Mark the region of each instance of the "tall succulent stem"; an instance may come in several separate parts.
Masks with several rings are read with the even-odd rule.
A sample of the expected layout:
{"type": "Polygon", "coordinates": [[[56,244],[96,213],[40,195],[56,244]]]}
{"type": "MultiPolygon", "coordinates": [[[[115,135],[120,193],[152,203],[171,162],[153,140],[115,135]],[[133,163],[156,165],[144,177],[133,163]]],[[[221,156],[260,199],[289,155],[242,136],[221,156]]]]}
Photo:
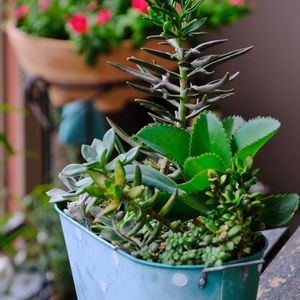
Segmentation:
{"type": "Polygon", "coordinates": [[[187,71],[185,67],[179,66],[180,80],[180,105],[178,111],[178,117],[179,121],[177,123],[177,127],[181,128],[185,128],[185,120],[187,112],[187,108],[186,105],[188,101],[187,90],[188,84],[187,71]]]}

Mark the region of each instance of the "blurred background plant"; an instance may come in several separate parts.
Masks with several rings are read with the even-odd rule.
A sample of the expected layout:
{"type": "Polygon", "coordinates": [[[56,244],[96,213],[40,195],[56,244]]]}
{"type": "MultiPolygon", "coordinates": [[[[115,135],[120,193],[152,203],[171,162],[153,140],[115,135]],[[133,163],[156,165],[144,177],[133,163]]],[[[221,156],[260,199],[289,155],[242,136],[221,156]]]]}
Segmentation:
{"type": "Polygon", "coordinates": [[[29,195],[24,198],[20,203],[20,209],[12,213],[8,213],[0,219],[0,252],[6,255],[0,256],[0,299],[12,299],[17,300],[24,299],[47,299],[54,294],[57,295],[57,299],[76,299],[71,272],[66,251],[63,237],[60,228],[59,220],[54,211],[48,204],[49,199],[44,193],[52,185],[40,185],[29,195]]]}
{"type": "MultiPolygon", "coordinates": [[[[130,39],[134,47],[138,47],[142,45],[146,36],[155,31],[154,27],[142,14],[147,14],[148,4],[143,0],[117,0],[113,1],[105,0],[85,0],[81,1],[71,0],[64,1],[54,0],[18,0],[15,10],[15,19],[19,28],[31,35],[50,38],[68,40],[72,40],[75,50],[79,53],[85,55],[87,63],[92,65],[96,61],[98,54],[108,52],[126,39],[130,39]]],[[[206,0],[203,5],[201,15],[208,18],[207,26],[216,28],[222,25],[228,25],[235,22],[250,12],[251,8],[249,4],[246,0],[206,0]]]]}

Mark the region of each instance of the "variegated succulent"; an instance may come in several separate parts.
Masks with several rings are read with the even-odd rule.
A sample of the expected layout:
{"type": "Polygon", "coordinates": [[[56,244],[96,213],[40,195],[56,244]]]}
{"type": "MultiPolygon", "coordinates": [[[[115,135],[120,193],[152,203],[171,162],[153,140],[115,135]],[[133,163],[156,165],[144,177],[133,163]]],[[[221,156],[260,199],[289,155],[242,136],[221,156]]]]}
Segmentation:
{"type": "Polygon", "coordinates": [[[149,95],[161,98],[175,106],[174,113],[163,106],[152,101],[137,100],[150,110],[154,123],[143,128],[131,138],[120,128],[110,121],[112,127],[101,141],[95,140],[91,146],[84,145],[81,152],[87,163],[67,166],[59,176],[70,191],[56,190],[48,192],[53,201],[69,201],[65,212],[110,242],[138,257],[156,262],[171,264],[220,264],[226,260],[244,257],[256,251],[261,247],[260,232],[266,226],[278,226],[289,222],[299,204],[299,196],[295,194],[267,196],[253,190],[258,170],[253,167],[253,161],[256,154],[281,126],[276,119],[260,117],[247,121],[238,116],[228,117],[223,120],[207,109],[223,99],[233,95],[233,89],[224,89],[224,85],[236,78],[237,74],[226,73],[221,79],[212,79],[214,66],[246,53],[251,47],[229,52],[225,54],[205,55],[202,51],[226,41],[222,40],[205,42],[194,48],[186,48],[185,40],[191,36],[202,37],[200,29],[205,20],[196,18],[203,0],[146,0],[149,5],[149,19],[162,28],[161,36],[154,36],[175,50],[168,53],[149,48],[144,50],[160,58],[174,61],[174,69],[168,70],[154,62],[148,62],[133,58],[128,59],[136,65],[137,70],[114,63],[116,67],[135,76],[147,85],[129,84],[134,88],[149,95]],[[124,140],[133,148],[126,153],[118,137],[124,140]],[[179,3],[181,10],[175,8],[179,3]]]}

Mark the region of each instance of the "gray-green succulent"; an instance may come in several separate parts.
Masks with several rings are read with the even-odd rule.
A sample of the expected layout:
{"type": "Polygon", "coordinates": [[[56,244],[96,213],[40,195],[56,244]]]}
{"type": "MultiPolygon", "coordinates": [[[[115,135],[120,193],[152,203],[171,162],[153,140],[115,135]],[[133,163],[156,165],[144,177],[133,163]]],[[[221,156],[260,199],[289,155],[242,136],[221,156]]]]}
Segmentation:
{"type": "Polygon", "coordinates": [[[86,163],[67,166],[59,176],[70,191],[55,190],[49,192],[53,202],[68,201],[66,213],[105,239],[133,255],[143,259],[166,264],[220,264],[225,261],[250,255],[262,247],[261,230],[268,226],[281,226],[289,221],[300,204],[297,194],[266,196],[252,189],[257,180],[257,169],[253,168],[253,161],[256,154],[280,127],[280,122],[272,118],[260,117],[247,121],[237,115],[223,119],[207,109],[221,100],[233,95],[233,89],[224,89],[224,85],[236,78],[237,74],[226,74],[220,79],[212,79],[214,66],[246,53],[251,47],[229,52],[225,54],[207,55],[202,52],[208,48],[224,42],[225,40],[205,42],[194,48],[185,48],[185,40],[192,36],[201,36],[200,29],[205,20],[198,19],[196,13],[201,7],[202,0],[147,0],[150,8],[148,18],[163,29],[161,35],[150,38],[157,38],[175,50],[167,52],[150,49],[143,49],[154,55],[174,62],[174,69],[168,70],[154,62],[148,62],[133,58],[128,59],[138,67],[135,69],[112,63],[118,68],[135,76],[146,84],[129,84],[134,88],[149,95],[161,98],[174,106],[174,112],[155,102],[146,100],[137,101],[148,109],[155,123],[144,127],[131,138],[114,123],[110,121],[112,127],[101,141],[95,139],[91,146],[84,145],[81,151],[86,163]],[[126,153],[120,139],[133,147],[126,153]],[[180,4],[182,11],[175,10],[176,4],[180,4]]]}

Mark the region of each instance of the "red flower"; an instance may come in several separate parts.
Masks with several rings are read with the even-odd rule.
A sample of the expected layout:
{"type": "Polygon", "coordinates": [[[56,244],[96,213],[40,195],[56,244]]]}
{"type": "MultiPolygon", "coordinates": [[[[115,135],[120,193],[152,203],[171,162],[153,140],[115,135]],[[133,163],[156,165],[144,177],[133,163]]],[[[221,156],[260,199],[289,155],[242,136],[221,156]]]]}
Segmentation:
{"type": "Polygon", "coordinates": [[[181,5],[178,3],[176,5],[176,9],[178,13],[181,13],[182,9],[181,5]]]}
{"type": "Polygon", "coordinates": [[[96,23],[100,25],[103,24],[104,24],[110,21],[112,17],[112,14],[110,10],[108,9],[102,9],[99,13],[97,17],[96,23]]]}
{"type": "Polygon", "coordinates": [[[51,3],[51,0],[39,0],[38,5],[40,11],[42,11],[42,12],[47,10],[51,3]]]}
{"type": "Polygon", "coordinates": [[[148,11],[148,4],[143,0],[132,0],[132,7],[137,10],[143,13],[147,13],[148,11]]]}
{"type": "Polygon", "coordinates": [[[88,21],[87,17],[85,15],[78,13],[71,16],[71,18],[69,20],[69,24],[72,30],[78,33],[79,33],[83,34],[87,32],[89,28],[88,21]]]}
{"type": "Polygon", "coordinates": [[[15,14],[17,19],[21,19],[25,17],[29,12],[29,7],[26,5],[23,5],[19,6],[16,10],[15,14]]]}
{"type": "Polygon", "coordinates": [[[243,0],[229,0],[229,3],[234,6],[241,6],[245,4],[245,1],[243,0]]]}

